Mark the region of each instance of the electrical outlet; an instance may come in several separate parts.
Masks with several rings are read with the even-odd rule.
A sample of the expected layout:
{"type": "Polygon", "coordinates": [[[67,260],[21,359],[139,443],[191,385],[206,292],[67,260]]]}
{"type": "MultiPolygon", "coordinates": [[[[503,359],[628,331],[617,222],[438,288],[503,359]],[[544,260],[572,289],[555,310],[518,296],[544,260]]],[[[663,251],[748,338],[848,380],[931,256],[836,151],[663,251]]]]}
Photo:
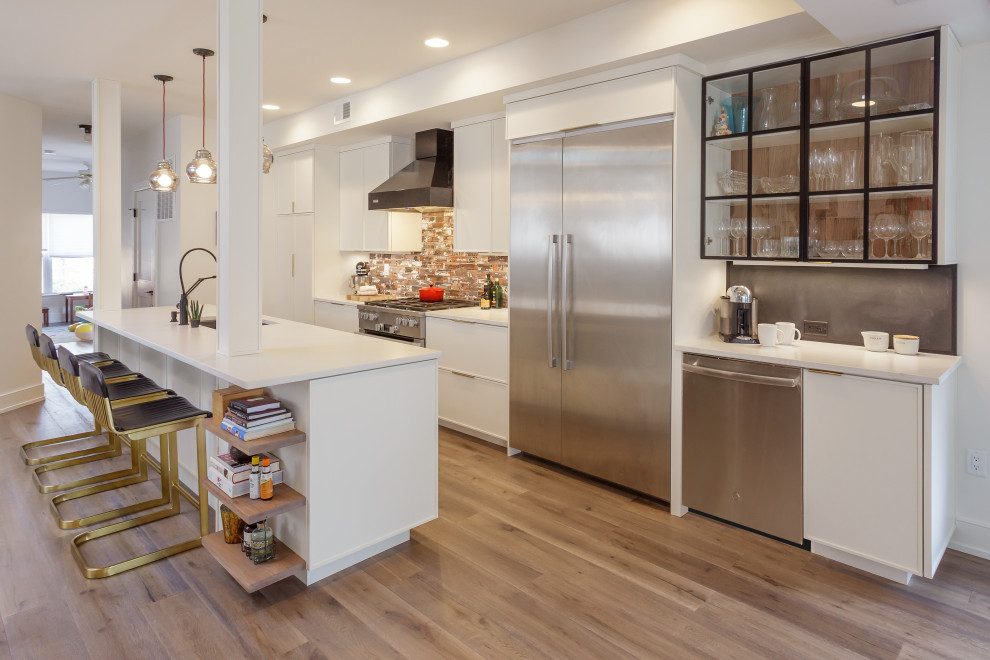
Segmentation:
{"type": "Polygon", "coordinates": [[[813,321],[805,320],[802,335],[807,336],[819,336],[824,337],[828,335],[828,321],[813,321]]]}
{"type": "Polygon", "coordinates": [[[967,449],[966,456],[966,463],[967,473],[973,475],[986,478],[988,475],[988,453],[985,451],[980,451],[967,449]]]}

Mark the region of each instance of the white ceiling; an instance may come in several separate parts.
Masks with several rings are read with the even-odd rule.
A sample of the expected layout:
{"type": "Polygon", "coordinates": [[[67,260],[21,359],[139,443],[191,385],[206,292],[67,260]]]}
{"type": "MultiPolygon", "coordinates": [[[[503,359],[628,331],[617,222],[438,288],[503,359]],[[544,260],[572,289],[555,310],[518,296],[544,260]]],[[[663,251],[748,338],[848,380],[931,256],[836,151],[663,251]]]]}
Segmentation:
{"type": "MultiPolygon", "coordinates": [[[[124,138],[149,130],[160,121],[160,85],[151,77],[158,72],[176,77],[168,86],[167,115],[200,113],[201,62],[191,51],[196,47],[216,48],[216,3],[202,0],[165,0],[136,3],[132,0],[47,0],[4,3],[4,35],[0,42],[0,91],[36,102],[44,107],[44,147],[57,149],[56,157],[45,157],[45,170],[75,172],[91,152],[76,124],[90,122],[90,81],[97,77],[121,81],[124,138]]],[[[265,102],[281,105],[280,111],[265,111],[266,121],[306,109],[617,4],[623,0],[462,0],[392,0],[360,1],[268,0],[265,11],[265,102]],[[452,46],[444,49],[427,48],[422,42],[433,35],[448,38],[452,46]],[[331,75],[347,76],[355,82],[345,87],[328,83],[331,75]]],[[[814,42],[817,28],[824,26],[835,37],[835,44],[851,44],[949,23],[964,44],[990,40],[990,0],[796,0],[816,22],[807,22],[806,44],[814,42]]],[[[724,62],[733,58],[716,39],[685,46],[683,51],[706,63],[724,62]]],[[[746,56],[761,50],[772,61],[773,47],[792,42],[796,35],[776,32],[756,40],[746,56]]],[[[207,61],[207,114],[215,114],[216,61],[207,61]]],[[[828,33],[816,35],[823,48],[832,40],[828,33]]]]}
{"type": "MultiPolygon", "coordinates": [[[[121,81],[124,137],[144,132],[160,121],[160,85],[152,76],[160,72],[174,77],[167,90],[167,114],[200,114],[201,60],[191,52],[194,47],[216,48],[216,2],[197,0],[142,1],[126,0],[45,0],[44,2],[4,2],[3,37],[0,41],[0,91],[38,103],[44,107],[44,147],[57,149],[57,157],[45,157],[45,170],[75,171],[91,152],[76,126],[90,121],[89,87],[94,77],[121,81]]],[[[622,2],[618,0],[446,0],[390,0],[335,2],[304,0],[269,0],[265,7],[265,102],[282,106],[278,112],[266,111],[266,120],[290,114],[525,35],[622,2]],[[425,47],[424,39],[441,35],[452,44],[443,50],[425,47]],[[330,75],[350,77],[353,84],[342,86],[329,83],[330,75]]],[[[216,61],[207,60],[207,114],[215,113],[216,61]]]]}

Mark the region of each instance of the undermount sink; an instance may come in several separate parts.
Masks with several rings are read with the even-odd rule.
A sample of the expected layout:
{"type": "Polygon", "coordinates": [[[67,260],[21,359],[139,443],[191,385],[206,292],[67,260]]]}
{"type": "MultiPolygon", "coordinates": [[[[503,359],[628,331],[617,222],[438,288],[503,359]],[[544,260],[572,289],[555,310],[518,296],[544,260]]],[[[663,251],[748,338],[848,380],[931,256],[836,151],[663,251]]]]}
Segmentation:
{"type": "MultiPolygon", "coordinates": [[[[214,319],[205,319],[200,321],[200,327],[208,327],[216,330],[217,325],[217,321],[214,317],[214,319]]],[[[276,324],[273,322],[262,319],[262,326],[276,324]]]]}

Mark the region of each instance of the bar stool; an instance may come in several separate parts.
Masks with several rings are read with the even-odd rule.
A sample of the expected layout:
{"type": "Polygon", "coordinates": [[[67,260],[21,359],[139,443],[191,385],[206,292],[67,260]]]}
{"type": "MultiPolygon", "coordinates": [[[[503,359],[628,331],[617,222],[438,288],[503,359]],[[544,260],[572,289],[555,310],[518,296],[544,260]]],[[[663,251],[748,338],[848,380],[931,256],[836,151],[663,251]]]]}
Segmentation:
{"type": "MultiPolygon", "coordinates": [[[[212,413],[197,408],[184,398],[174,397],[140,403],[114,409],[109,394],[107,383],[102,373],[90,364],[84,363],[80,365],[80,378],[86,400],[98,421],[112,431],[130,439],[132,446],[143,445],[147,438],[156,436],[160,437],[160,456],[162,488],[162,499],[150,506],[170,504],[168,509],[139,516],[80,534],[72,539],[73,556],[87,578],[99,578],[111,576],[200,546],[203,538],[208,532],[208,491],[197,485],[198,501],[193,500],[180,486],[177,457],[177,433],[182,430],[195,428],[197,437],[197,464],[200,477],[206,473],[205,434],[201,421],[212,413]],[[79,548],[87,542],[179,514],[181,502],[180,495],[191,500],[200,512],[200,533],[198,537],[104,567],[92,567],[87,564],[79,548]]],[[[115,517],[148,508],[147,503],[124,507],[98,516],[115,517]]]]}
{"type": "MultiPolygon", "coordinates": [[[[26,465],[39,465],[81,456],[95,455],[106,452],[110,449],[109,445],[101,446],[42,457],[32,458],[27,455],[27,450],[75,440],[99,436],[103,429],[95,422],[93,432],[85,432],[25,443],[20,448],[22,459],[26,465]]],[[[26,332],[32,355],[39,367],[49,374],[55,384],[65,387],[54,343],[46,334],[39,335],[33,326],[27,325],[26,332]]],[[[120,363],[113,360],[105,353],[91,353],[76,357],[98,365],[117,381],[130,379],[138,376],[120,363]]]]}
{"type": "MultiPolygon", "coordinates": [[[[121,455],[121,441],[118,435],[108,430],[110,442],[106,455],[97,455],[45,464],[34,469],[33,478],[40,492],[45,493],[59,492],[88,485],[101,483],[133,476],[141,475],[140,480],[114,486],[119,487],[147,479],[146,471],[142,471],[141,457],[132,453],[132,464],[130,468],[57,484],[43,484],[39,478],[42,473],[61,469],[75,465],[121,455]]],[[[116,382],[108,382],[107,385],[113,407],[120,407],[146,401],[161,399],[176,394],[163,388],[147,377],[139,376],[137,378],[116,382]]],[[[79,364],[75,356],[63,346],[58,346],[58,361],[61,371],[63,382],[77,402],[88,407],[79,378],[79,364]]]]}

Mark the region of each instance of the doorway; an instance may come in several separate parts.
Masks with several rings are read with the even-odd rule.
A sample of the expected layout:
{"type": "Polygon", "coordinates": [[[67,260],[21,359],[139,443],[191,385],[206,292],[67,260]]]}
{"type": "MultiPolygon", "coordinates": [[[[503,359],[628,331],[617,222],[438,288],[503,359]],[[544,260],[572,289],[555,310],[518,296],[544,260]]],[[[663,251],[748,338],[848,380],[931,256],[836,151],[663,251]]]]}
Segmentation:
{"type": "Polygon", "coordinates": [[[134,265],[133,269],[132,302],[133,307],[155,307],[155,300],[157,251],[158,247],[157,193],[148,187],[134,192],[134,206],[133,253],[134,265]]]}

